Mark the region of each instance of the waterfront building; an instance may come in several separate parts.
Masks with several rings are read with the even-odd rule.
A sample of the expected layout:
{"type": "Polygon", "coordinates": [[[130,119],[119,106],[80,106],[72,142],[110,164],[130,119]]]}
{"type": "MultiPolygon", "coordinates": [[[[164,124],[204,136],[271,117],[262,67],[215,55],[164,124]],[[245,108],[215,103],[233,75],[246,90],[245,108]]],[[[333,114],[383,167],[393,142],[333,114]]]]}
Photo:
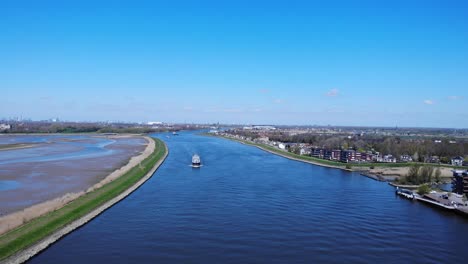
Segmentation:
{"type": "Polygon", "coordinates": [[[337,149],[339,150],[332,150],[331,159],[332,160],[340,160],[341,154],[341,150],[337,149]]]}
{"type": "Polygon", "coordinates": [[[363,153],[361,157],[363,161],[368,162],[375,162],[377,160],[378,154],[374,153],[374,152],[369,150],[364,153],[363,153]]]}
{"type": "Polygon", "coordinates": [[[452,185],[452,190],[454,193],[461,194],[468,194],[468,171],[464,170],[453,170],[452,185]]]}
{"type": "Polygon", "coordinates": [[[351,163],[358,162],[360,159],[360,153],[358,153],[354,150],[343,150],[345,151],[341,151],[341,154],[340,161],[346,163],[351,163]],[[359,160],[358,158],[359,155],[359,160]]]}
{"type": "Polygon", "coordinates": [[[313,157],[319,158],[323,159],[324,158],[324,154],[325,150],[321,148],[312,148],[311,150],[311,154],[309,154],[313,157]]]}
{"type": "Polygon", "coordinates": [[[374,159],[374,154],[370,153],[372,152],[367,152],[365,153],[361,153],[361,161],[366,162],[372,162],[374,159]]]}
{"type": "Polygon", "coordinates": [[[324,156],[323,158],[327,160],[332,160],[332,152],[333,154],[332,150],[327,149],[325,150],[324,151],[324,156]]]}

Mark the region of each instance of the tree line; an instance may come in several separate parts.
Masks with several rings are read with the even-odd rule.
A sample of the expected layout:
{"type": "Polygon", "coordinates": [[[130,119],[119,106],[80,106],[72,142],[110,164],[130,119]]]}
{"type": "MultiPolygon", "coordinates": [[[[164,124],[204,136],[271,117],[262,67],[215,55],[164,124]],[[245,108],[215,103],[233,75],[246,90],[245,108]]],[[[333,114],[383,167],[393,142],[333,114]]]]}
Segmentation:
{"type": "Polygon", "coordinates": [[[409,170],[406,176],[395,180],[398,184],[406,184],[417,185],[427,183],[436,182],[440,182],[441,178],[441,172],[440,167],[434,168],[434,166],[424,165],[425,166],[418,165],[414,165],[409,168],[409,170]]]}
{"type": "Polygon", "coordinates": [[[443,138],[440,143],[436,142],[436,138],[429,138],[415,137],[405,138],[394,136],[364,135],[355,135],[351,136],[347,135],[320,135],[309,133],[290,135],[286,132],[281,131],[265,132],[260,133],[255,131],[238,130],[233,133],[254,139],[263,136],[267,136],[272,141],[287,143],[304,143],[328,149],[353,149],[360,152],[371,151],[383,154],[391,154],[397,157],[401,155],[410,155],[414,161],[420,162],[424,162],[426,158],[437,155],[442,163],[450,163],[451,158],[457,156],[465,157],[468,153],[468,140],[443,138]],[[457,143],[449,143],[452,141],[457,143]]]}

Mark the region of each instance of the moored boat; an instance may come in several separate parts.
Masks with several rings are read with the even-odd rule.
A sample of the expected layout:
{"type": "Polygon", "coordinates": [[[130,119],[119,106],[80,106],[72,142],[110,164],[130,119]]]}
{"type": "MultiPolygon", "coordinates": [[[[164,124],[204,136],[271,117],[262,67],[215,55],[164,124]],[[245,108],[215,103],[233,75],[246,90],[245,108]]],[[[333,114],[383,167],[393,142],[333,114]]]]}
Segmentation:
{"type": "Polygon", "coordinates": [[[404,197],[409,199],[411,200],[415,199],[415,197],[414,193],[410,190],[404,189],[397,187],[396,190],[396,194],[397,194],[404,197]]]}

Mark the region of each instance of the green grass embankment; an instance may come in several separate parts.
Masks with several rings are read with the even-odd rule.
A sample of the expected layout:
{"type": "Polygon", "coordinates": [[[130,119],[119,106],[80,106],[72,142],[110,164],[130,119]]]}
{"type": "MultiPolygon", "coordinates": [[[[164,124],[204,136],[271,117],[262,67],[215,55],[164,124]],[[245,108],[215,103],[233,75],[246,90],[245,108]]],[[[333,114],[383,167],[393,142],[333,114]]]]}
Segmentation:
{"type": "Polygon", "coordinates": [[[117,196],[135,184],[141,179],[155,166],[157,162],[163,159],[167,151],[165,144],[159,139],[155,139],[155,151],[138,165],[134,167],[122,176],[98,189],[76,199],[65,206],[57,210],[39,217],[26,223],[18,228],[6,233],[0,237],[0,261],[42,240],[65,226],[86,215],[113,198],[117,196]]]}

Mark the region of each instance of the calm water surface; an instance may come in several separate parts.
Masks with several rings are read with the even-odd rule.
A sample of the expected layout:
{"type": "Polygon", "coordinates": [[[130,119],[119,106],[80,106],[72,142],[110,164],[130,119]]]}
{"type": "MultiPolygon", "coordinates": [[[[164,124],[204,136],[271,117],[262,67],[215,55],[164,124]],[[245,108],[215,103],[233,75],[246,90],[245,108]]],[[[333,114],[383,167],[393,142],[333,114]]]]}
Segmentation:
{"type": "Polygon", "coordinates": [[[190,133],[182,133],[166,139],[166,134],[156,135],[166,141],[170,150],[169,156],[157,173],[136,192],[77,231],[70,234],[30,261],[34,263],[293,263],[464,263],[468,257],[466,242],[468,235],[468,220],[424,205],[395,197],[393,188],[354,173],[320,167],[289,160],[262,151],[258,149],[222,139],[200,136],[190,133]],[[204,166],[200,169],[189,168],[192,153],[200,153],[204,166]]]}

